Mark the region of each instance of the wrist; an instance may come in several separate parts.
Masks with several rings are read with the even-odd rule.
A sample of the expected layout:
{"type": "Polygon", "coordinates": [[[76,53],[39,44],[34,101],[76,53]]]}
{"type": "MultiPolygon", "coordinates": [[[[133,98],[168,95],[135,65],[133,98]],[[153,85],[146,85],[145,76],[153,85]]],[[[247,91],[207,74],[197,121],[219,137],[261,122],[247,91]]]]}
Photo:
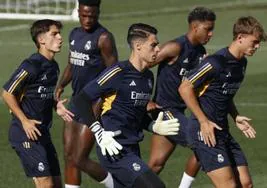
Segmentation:
{"type": "Polygon", "coordinates": [[[57,88],[57,90],[64,90],[64,86],[61,84],[59,84],[57,88]]]}
{"type": "Polygon", "coordinates": [[[151,122],[148,127],[147,129],[150,133],[151,132],[155,133],[154,129],[155,121],[151,121],[151,122]]]}
{"type": "Polygon", "coordinates": [[[101,130],[102,129],[103,129],[99,121],[96,121],[90,125],[89,128],[93,133],[95,133],[101,130]]]}
{"type": "Polygon", "coordinates": [[[205,118],[197,120],[199,121],[200,125],[204,124],[209,120],[205,118]]]}
{"type": "Polygon", "coordinates": [[[17,118],[21,121],[22,125],[28,121],[28,118],[27,117],[23,115],[23,116],[17,118]]]}

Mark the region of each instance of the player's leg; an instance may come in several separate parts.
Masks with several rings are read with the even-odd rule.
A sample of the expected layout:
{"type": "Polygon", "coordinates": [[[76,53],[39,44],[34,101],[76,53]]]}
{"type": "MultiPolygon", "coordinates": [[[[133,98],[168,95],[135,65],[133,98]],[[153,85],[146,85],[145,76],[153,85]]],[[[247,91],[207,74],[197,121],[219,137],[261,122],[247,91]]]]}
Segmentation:
{"type": "Polygon", "coordinates": [[[186,174],[187,174],[192,177],[196,177],[197,174],[200,169],[200,165],[195,155],[194,154],[190,156],[187,161],[185,170],[186,174]]]}
{"type": "Polygon", "coordinates": [[[252,188],[253,186],[253,184],[251,176],[249,172],[248,166],[238,166],[237,169],[237,173],[235,174],[237,181],[240,185],[240,187],[245,188],[252,188]]]}
{"type": "Polygon", "coordinates": [[[240,146],[231,135],[229,136],[228,145],[229,151],[231,155],[232,163],[234,167],[235,168],[233,168],[236,180],[237,183],[239,187],[250,188],[248,187],[253,187],[253,184],[252,179],[249,172],[248,165],[245,154],[243,152],[240,146]]]}
{"type": "Polygon", "coordinates": [[[50,171],[53,183],[53,188],[61,188],[62,186],[61,176],[60,169],[59,161],[58,159],[56,150],[52,142],[48,143],[44,146],[46,150],[46,154],[48,163],[49,163],[50,171]]]}
{"type": "Polygon", "coordinates": [[[36,187],[53,187],[57,188],[62,186],[60,175],[60,168],[55,149],[50,139],[51,138],[43,138],[44,143],[40,142],[42,141],[37,142],[27,141],[20,143],[12,144],[12,145],[16,152],[19,157],[24,169],[25,173],[28,177],[33,177],[34,182],[36,187]],[[57,181],[53,181],[53,176],[58,177],[57,181]]]}
{"type": "Polygon", "coordinates": [[[79,137],[75,138],[77,139],[77,146],[75,150],[75,162],[79,168],[80,169],[82,170],[94,179],[100,182],[101,181],[107,176],[107,172],[96,162],[92,160],[88,157],[93,147],[95,142],[94,135],[86,125],[79,124],[79,130],[79,137]]]}
{"type": "Polygon", "coordinates": [[[53,188],[62,188],[62,183],[61,176],[52,176],[52,178],[54,186],[53,188]]]}
{"type": "Polygon", "coordinates": [[[163,182],[160,179],[148,166],[140,157],[140,149],[138,143],[133,145],[123,145],[123,149],[121,154],[116,156],[111,157],[107,156],[103,156],[99,147],[97,147],[97,154],[101,165],[105,167],[112,175],[114,179],[114,184],[116,188],[131,187],[138,188],[136,187],[148,188],[157,187],[161,188],[165,187],[163,182]]]}
{"type": "Polygon", "coordinates": [[[182,177],[179,187],[180,188],[189,188],[195,179],[195,178],[197,174],[200,169],[200,165],[195,155],[191,155],[186,164],[185,170],[182,177]]]}
{"type": "Polygon", "coordinates": [[[207,172],[208,177],[212,180],[213,183],[216,188],[226,188],[224,187],[231,188],[236,188],[236,184],[234,174],[231,167],[230,166],[226,166],[209,172],[207,172]]]}
{"type": "Polygon", "coordinates": [[[176,145],[169,140],[164,136],[153,134],[151,140],[150,153],[150,157],[148,162],[148,166],[152,169],[153,172],[159,174],[163,169],[166,162],[174,150],[176,146],[176,145]]]}
{"type": "Polygon", "coordinates": [[[34,177],[33,180],[36,188],[54,188],[53,180],[52,176],[47,176],[45,177],[34,177]]]}
{"type": "Polygon", "coordinates": [[[81,170],[87,174],[95,180],[103,184],[107,187],[113,187],[113,180],[111,174],[110,174],[100,166],[100,164],[90,159],[89,155],[94,145],[95,139],[94,140],[94,135],[86,125],[81,124],[74,121],[73,124],[77,129],[78,134],[75,134],[73,139],[77,140],[76,141],[76,146],[73,150],[73,156],[74,164],[81,170]]]}
{"type": "Polygon", "coordinates": [[[153,171],[149,170],[139,175],[134,182],[133,187],[134,188],[165,188],[165,184],[163,182],[153,171]]]}
{"type": "Polygon", "coordinates": [[[65,166],[64,170],[65,180],[65,187],[68,188],[68,187],[79,188],[79,187],[81,183],[81,172],[77,167],[75,164],[74,159],[74,148],[77,147],[76,140],[76,139],[78,136],[79,131],[78,130],[78,126],[76,126],[71,122],[65,122],[64,127],[63,135],[64,149],[64,154],[65,166]]]}

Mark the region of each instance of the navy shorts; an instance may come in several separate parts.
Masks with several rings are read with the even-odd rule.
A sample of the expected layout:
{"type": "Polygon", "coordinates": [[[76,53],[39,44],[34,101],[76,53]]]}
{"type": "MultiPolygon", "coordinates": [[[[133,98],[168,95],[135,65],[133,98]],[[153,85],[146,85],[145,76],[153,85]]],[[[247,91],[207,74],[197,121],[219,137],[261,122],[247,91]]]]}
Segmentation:
{"type": "Polygon", "coordinates": [[[173,109],[164,110],[164,120],[173,119],[173,118],[177,118],[180,124],[178,135],[165,136],[173,143],[176,144],[178,144],[185,147],[188,146],[187,129],[188,120],[184,113],[180,110],[179,109],[175,109],[171,108],[173,109]]]}
{"type": "Polygon", "coordinates": [[[229,130],[215,131],[216,143],[215,147],[209,147],[202,141],[200,133],[199,124],[196,119],[189,120],[189,124],[191,128],[191,132],[193,145],[193,150],[200,163],[202,167],[203,171],[208,172],[228,166],[234,167],[243,166],[247,166],[248,164],[245,156],[239,144],[235,140],[230,133],[229,130]]]}
{"type": "Polygon", "coordinates": [[[99,147],[97,147],[97,153],[99,160],[101,164],[106,170],[112,174],[114,181],[115,188],[132,187],[137,177],[146,172],[150,170],[150,169],[147,165],[140,157],[140,152],[139,145],[137,144],[135,145],[123,145],[123,150],[121,155],[117,156],[111,158],[110,156],[103,156],[99,147]]]}
{"type": "Polygon", "coordinates": [[[73,118],[75,121],[81,124],[86,124],[84,120],[79,116],[77,112],[78,112],[77,108],[73,105],[72,100],[71,98],[69,105],[68,106],[68,110],[72,112],[75,116],[73,118]]]}
{"type": "Polygon", "coordinates": [[[39,177],[56,176],[60,176],[60,167],[55,148],[52,142],[44,143],[29,141],[24,141],[26,142],[15,143],[11,143],[12,147],[16,152],[19,157],[25,172],[26,176],[31,177],[39,177]]]}

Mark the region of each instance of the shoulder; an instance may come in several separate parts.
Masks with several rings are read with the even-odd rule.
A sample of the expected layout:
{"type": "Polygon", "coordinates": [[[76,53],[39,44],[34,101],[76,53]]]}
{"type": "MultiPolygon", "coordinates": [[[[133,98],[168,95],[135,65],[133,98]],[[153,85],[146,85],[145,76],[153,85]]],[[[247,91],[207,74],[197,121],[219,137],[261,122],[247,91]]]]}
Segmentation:
{"type": "Polygon", "coordinates": [[[75,33],[76,33],[81,29],[78,27],[76,27],[72,29],[69,34],[69,37],[73,37],[71,36],[75,35],[75,33]]]}
{"type": "Polygon", "coordinates": [[[98,82],[101,80],[107,79],[107,80],[113,77],[113,78],[118,77],[120,77],[124,71],[125,70],[125,66],[123,66],[122,62],[118,62],[116,63],[115,63],[104,70],[101,74],[97,80],[98,80],[98,82]]]}
{"type": "Polygon", "coordinates": [[[181,50],[181,45],[177,42],[174,40],[170,40],[172,41],[169,41],[160,46],[160,51],[159,56],[163,56],[163,59],[165,59],[169,57],[174,57],[178,56],[181,50]]]}
{"type": "Polygon", "coordinates": [[[185,35],[181,35],[183,36],[178,37],[175,39],[173,40],[181,46],[179,47],[183,47],[187,42],[187,39],[185,35]]]}
{"type": "Polygon", "coordinates": [[[42,64],[39,59],[38,59],[34,57],[35,55],[35,54],[30,57],[24,60],[21,64],[21,68],[25,69],[27,71],[32,74],[38,74],[39,70],[40,71],[42,64]]]}
{"type": "Polygon", "coordinates": [[[104,32],[100,33],[99,38],[99,42],[101,43],[110,42],[114,40],[114,37],[112,33],[106,30],[107,31],[102,31],[104,32]]]}
{"type": "Polygon", "coordinates": [[[123,69],[118,65],[120,64],[116,63],[111,66],[107,68],[97,77],[96,82],[97,84],[101,86],[105,84],[106,83],[111,86],[113,87],[122,81],[123,69]]]}
{"type": "Polygon", "coordinates": [[[208,64],[212,66],[212,67],[216,69],[220,69],[223,68],[225,59],[226,58],[222,55],[218,54],[214,54],[212,55],[211,55],[205,58],[203,62],[204,64],[208,64]]]}

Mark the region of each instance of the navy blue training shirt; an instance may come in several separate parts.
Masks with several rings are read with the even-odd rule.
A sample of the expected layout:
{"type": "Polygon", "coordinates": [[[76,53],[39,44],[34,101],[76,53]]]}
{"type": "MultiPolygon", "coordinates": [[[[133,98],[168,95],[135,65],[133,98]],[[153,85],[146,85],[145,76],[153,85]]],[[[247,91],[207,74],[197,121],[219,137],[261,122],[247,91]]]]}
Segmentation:
{"type": "MultiPolygon", "coordinates": [[[[59,68],[57,62],[53,60],[50,61],[40,54],[37,53],[24,60],[21,64],[15,71],[10,78],[3,87],[6,91],[12,94],[17,97],[20,106],[22,110],[28,119],[34,119],[42,122],[42,124],[37,126],[43,135],[49,134],[49,129],[52,124],[52,112],[54,105],[54,90],[57,83],[59,72],[59,68]]],[[[26,134],[19,119],[16,116],[12,115],[12,120],[10,129],[9,133],[9,137],[10,141],[25,141],[27,138],[26,134]]]]}
{"type": "Polygon", "coordinates": [[[223,48],[214,54],[208,57],[199,65],[195,71],[190,72],[188,76],[189,81],[193,84],[196,91],[198,95],[198,98],[201,108],[209,119],[224,129],[228,129],[228,124],[227,115],[229,111],[229,105],[239,88],[242,81],[243,81],[247,64],[247,61],[245,57],[239,60],[234,57],[229,51],[228,48],[223,48]]]}
{"type": "Polygon", "coordinates": [[[163,107],[164,109],[169,108],[181,108],[183,111],[186,107],[184,102],[180,96],[178,92],[178,88],[182,81],[184,76],[192,69],[198,65],[203,58],[204,54],[206,54],[205,48],[201,45],[193,46],[188,39],[186,35],[184,35],[174,40],[181,46],[181,50],[178,58],[175,63],[169,66],[168,62],[164,62],[159,65],[157,78],[156,91],[155,95],[156,103],[163,107]]]}
{"type": "Polygon", "coordinates": [[[116,137],[116,140],[122,144],[136,144],[143,139],[143,134],[142,129],[148,124],[142,121],[147,118],[147,114],[146,107],[151,97],[153,86],[153,73],[149,70],[145,70],[144,72],[140,72],[134,68],[134,66],[128,61],[122,61],[124,62],[119,62],[108,68],[99,76],[94,80],[85,86],[83,90],[92,101],[100,97],[104,100],[101,118],[104,127],[106,131],[112,131],[121,130],[122,134],[116,137]]]}
{"type": "Polygon", "coordinates": [[[100,48],[99,50],[98,45],[98,41],[101,34],[109,31],[99,24],[97,26],[90,32],[86,31],[81,27],[74,28],[71,32],[69,36],[69,62],[72,66],[72,83],[73,95],[76,95],[88,82],[92,80],[102,72],[106,67],[102,60],[100,48]]]}

